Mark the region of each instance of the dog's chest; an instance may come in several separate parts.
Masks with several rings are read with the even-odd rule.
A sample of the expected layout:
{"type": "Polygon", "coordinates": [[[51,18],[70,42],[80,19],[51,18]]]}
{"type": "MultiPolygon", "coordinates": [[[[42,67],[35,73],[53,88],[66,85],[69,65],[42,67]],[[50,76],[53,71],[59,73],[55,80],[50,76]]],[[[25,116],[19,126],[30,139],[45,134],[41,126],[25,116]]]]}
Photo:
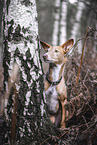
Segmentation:
{"type": "Polygon", "coordinates": [[[54,112],[52,113],[56,113],[58,110],[58,102],[59,104],[58,97],[58,93],[56,89],[56,86],[52,86],[52,85],[47,89],[49,90],[45,91],[46,97],[46,101],[49,111],[54,112]]]}

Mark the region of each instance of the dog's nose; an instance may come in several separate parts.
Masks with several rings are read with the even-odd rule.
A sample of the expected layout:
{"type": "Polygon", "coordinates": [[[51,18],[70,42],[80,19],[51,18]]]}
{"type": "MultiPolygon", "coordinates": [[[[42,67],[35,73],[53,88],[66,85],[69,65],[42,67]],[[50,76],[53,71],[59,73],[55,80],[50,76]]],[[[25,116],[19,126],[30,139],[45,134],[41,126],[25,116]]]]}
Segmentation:
{"type": "Polygon", "coordinates": [[[44,60],[47,60],[48,57],[47,54],[44,54],[43,57],[44,60]]]}

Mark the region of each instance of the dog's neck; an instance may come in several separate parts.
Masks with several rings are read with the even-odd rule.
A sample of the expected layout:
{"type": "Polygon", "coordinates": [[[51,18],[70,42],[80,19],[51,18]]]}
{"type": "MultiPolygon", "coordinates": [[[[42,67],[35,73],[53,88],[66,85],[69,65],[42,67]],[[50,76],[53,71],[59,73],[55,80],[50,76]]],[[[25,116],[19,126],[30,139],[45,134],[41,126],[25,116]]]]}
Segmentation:
{"type": "Polygon", "coordinates": [[[47,73],[48,80],[51,80],[49,81],[55,82],[59,81],[63,74],[64,66],[64,64],[54,64],[50,63],[49,65],[49,69],[47,73]]]}

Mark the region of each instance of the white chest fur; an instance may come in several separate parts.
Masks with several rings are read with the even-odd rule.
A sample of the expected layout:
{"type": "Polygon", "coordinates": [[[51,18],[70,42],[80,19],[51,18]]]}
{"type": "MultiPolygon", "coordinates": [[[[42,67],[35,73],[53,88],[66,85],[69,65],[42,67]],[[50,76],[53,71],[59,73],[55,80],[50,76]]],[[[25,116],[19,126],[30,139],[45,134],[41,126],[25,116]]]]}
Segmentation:
{"type": "Polygon", "coordinates": [[[61,65],[57,65],[56,67],[52,68],[52,78],[54,82],[59,80],[59,76],[61,68],[61,65]]]}

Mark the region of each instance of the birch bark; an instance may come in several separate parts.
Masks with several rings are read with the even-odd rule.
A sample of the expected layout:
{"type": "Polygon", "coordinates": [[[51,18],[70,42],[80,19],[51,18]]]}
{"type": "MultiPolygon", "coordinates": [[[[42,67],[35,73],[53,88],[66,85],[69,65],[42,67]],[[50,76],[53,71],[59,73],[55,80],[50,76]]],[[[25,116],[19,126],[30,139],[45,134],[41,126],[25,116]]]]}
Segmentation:
{"type": "Polygon", "coordinates": [[[54,19],[53,33],[52,40],[52,45],[56,46],[59,45],[58,43],[59,29],[60,13],[60,3],[61,5],[60,0],[55,0],[55,10],[54,17],[55,21],[54,19]]]}
{"type": "MultiPolygon", "coordinates": [[[[18,94],[18,104],[15,105],[17,105],[16,116],[14,116],[16,119],[15,130],[16,128],[14,137],[11,136],[12,132],[10,131],[14,129],[11,124],[14,123],[12,119],[12,116],[14,112],[14,95],[12,95],[12,90],[9,99],[6,99],[5,104],[5,115],[8,129],[6,132],[6,139],[7,137],[6,143],[10,144],[11,143],[12,145],[15,139],[19,144],[21,143],[23,138],[27,137],[31,138],[32,141],[34,137],[34,134],[39,126],[42,126],[42,119],[43,111],[41,107],[43,104],[43,85],[42,81],[43,77],[42,69],[40,61],[39,53],[38,36],[38,26],[37,17],[36,4],[35,0],[29,0],[25,1],[21,0],[5,0],[4,15],[5,13],[4,24],[4,57],[3,61],[4,71],[4,78],[5,90],[9,91],[8,88],[8,77],[12,75],[11,74],[13,68],[13,64],[16,62],[18,64],[19,68],[19,77],[20,75],[19,85],[15,84],[16,89],[18,94]]],[[[27,140],[26,143],[27,145],[27,140]]]]}
{"type": "Polygon", "coordinates": [[[61,7],[61,12],[60,16],[61,14],[60,19],[60,34],[59,41],[59,45],[61,45],[66,42],[67,38],[67,34],[66,27],[67,29],[66,25],[67,27],[67,2],[63,1],[62,0],[61,7]]]}
{"type": "Polygon", "coordinates": [[[56,0],[55,3],[55,8],[56,10],[54,15],[55,19],[53,29],[52,43],[54,46],[61,45],[65,42],[67,38],[67,34],[65,33],[67,33],[66,29],[67,21],[66,22],[67,16],[67,2],[62,1],[62,3],[60,0],[56,0]]]}
{"type": "MultiPolygon", "coordinates": [[[[73,27],[71,33],[71,39],[72,37],[75,41],[78,40],[81,34],[80,33],[80,23],[83,10],[85,7],[83,2],[78,2],[77,11],[75,17],[75,21],[73,25],[73,27]]],[[[78,48],[78,52],[81,53],[81,49],[82,48],[81,45],[81,43],[79,48],[80,48],[79,50],[78,48]]]]}

